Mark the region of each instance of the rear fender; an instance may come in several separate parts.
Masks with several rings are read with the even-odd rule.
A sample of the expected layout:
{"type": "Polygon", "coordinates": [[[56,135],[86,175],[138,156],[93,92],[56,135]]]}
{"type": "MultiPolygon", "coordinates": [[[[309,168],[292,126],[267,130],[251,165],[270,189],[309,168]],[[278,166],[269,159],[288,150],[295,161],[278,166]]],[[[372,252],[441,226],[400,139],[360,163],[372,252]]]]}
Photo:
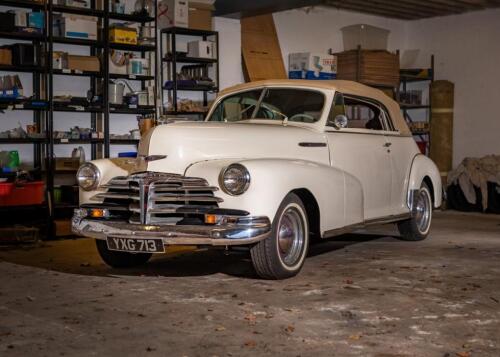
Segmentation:
{"type": "Polygon", "coordinates": [[[442,202],[442,184],[440,174],[438,169],[434,162],[425,155],[419,154],[414,157],[410,173],[408,191],[407,205],[411,209],[413,193],[420,188],[426,177],[428,177],[432,183],[434,195],[434,207],[437,208],[441,206],[442,202]]]}

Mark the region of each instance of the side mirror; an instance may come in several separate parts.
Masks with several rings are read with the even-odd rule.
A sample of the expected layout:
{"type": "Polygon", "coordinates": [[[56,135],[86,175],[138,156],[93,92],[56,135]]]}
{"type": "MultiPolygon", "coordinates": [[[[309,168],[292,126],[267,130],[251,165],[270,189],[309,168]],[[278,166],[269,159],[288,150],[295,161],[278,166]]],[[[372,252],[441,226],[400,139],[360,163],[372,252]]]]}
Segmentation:
{"type": "Polygon", "coordinates": [[[342,128],[346,128],[348,120],[346,116],[342,114],[338,114],[332,121],[332,119],[328,119],[328,125],[333,127],[338,130],[342,128]]]}

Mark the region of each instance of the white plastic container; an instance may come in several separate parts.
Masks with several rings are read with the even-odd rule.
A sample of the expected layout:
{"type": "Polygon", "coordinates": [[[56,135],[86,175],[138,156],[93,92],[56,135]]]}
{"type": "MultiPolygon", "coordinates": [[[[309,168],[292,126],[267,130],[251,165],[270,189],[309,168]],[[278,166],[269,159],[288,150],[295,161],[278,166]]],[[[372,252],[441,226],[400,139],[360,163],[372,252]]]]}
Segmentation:
{"type": "Polygon", "coordinates": [[[382,28],[364,24],[357,24],[344,27],[341,29],[343,38],[344,51],[353,50],[361,46],[362,49],[371,50],[387,50],[388,44],[388,38],[390,31],[382,28]]]}

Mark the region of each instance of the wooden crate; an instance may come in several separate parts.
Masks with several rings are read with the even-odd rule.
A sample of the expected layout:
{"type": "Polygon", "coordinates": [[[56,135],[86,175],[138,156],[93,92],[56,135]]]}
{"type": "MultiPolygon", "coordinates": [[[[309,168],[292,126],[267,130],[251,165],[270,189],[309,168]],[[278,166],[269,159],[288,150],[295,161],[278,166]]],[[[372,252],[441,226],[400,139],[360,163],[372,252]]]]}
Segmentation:
{"type": "Polygon", "coordinates": [[[357,81],[369,85],[379,85],[396,87],[399,86],[399,56],[384,50],[352,50],[342,52],[336,54],[338,63],[337,79],[357,81]]]}

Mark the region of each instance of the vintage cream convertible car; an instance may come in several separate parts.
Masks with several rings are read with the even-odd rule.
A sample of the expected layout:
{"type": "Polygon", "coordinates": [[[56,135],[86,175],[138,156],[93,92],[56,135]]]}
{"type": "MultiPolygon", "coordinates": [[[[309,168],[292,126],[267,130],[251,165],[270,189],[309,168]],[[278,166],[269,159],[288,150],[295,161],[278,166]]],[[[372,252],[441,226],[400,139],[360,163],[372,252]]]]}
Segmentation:
{"type": "Polygon", "coordinates": [[[98,251],[105,262],[113,267],[128,267],[145,263],[153,253],[163,252],[170,245],[216,246],[231,250],[235,246],[248,248],[256,271],[262,278],[279,279],[295,276],[303,265],[311,238],[328,238],[376,223],[397,222],[402,240],[422,240],[429,234],[433,207],[441,206],[442,192],[440,174],[432,161],[420,153],[402,116],[398,104],[380,91],[354,82],[334,81],[272,80],[239,85],[221,92],[204,122],[180,122],[159,126],[151,130],[140,142],[137,159],[109,159],[91,161],[81,166],[77,175],[80,187],[81,207],[75,211],[71,226],[76,234],[96,238],[98,251]]]}

